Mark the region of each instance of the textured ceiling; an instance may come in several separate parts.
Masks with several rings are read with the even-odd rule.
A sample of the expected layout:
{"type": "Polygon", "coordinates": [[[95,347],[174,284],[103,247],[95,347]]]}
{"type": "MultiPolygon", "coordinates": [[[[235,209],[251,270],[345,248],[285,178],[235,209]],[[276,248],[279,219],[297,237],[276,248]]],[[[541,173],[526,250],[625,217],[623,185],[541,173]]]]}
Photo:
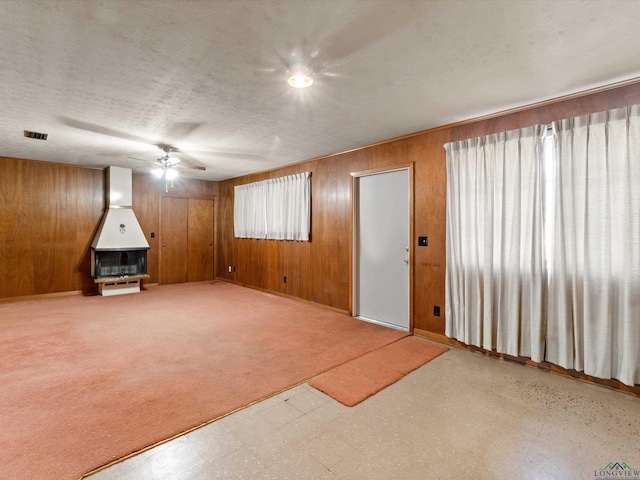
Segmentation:
{"type": "Polygon", "coordinates": [[[159,154],[158,143],[180,147],[183,162],[206,167],[206,171],[186,171],[186,176],[220,180],[332,153],[445,124],[640,76],[637,31],[640,20],[640,1],[507,0],[367,1],[335,0],[152,0],[0,0],[0,155],[83,165],[130,167],[139,172],[148,171],[159,154]],[[293,89],[285,81],[286,66],[298,58],[312,63],[317,72],[314,86],[304,90],[293,89]],[[49,133],[47,142],[24,138],[23,129],[49,133]]]}

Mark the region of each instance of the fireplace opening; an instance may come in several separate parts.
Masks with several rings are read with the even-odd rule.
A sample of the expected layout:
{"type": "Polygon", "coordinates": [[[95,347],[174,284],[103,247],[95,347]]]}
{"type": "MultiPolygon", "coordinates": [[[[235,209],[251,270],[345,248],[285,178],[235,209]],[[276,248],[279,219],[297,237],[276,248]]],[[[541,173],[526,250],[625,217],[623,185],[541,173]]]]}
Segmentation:
{"type": "Polygon", "coordinates": [[[94,251],[94,278],[98,279],[131,276],[139,276],[147,274],[147,249],[135,250],[119,251],[115,250],[103,251],[94,251]]]}

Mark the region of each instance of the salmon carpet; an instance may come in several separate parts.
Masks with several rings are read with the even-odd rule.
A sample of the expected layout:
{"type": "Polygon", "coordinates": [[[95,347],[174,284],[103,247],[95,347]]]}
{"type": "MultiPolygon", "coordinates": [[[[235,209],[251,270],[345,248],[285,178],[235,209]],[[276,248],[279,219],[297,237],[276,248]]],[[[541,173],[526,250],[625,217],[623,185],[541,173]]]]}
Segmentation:
{"type": "Polygon", "coordinates": [[[337,367],[319,375],[312,379],[309,384],[348,406],[353,406],[398,380],[407,374],[445,352],[450,348],[413,337],[407,337],[337,367]]]}
{"type": "Polygon", "coordinates": [[[68,297],[0,304],[0,470],[2,478],[38,480],[76,480],[85,473],[281,391],[403,337],[408,334],[364,322],[342,314],[230,284],[196,283],[153,287],[138,294],[107,297],[68,297]]]}

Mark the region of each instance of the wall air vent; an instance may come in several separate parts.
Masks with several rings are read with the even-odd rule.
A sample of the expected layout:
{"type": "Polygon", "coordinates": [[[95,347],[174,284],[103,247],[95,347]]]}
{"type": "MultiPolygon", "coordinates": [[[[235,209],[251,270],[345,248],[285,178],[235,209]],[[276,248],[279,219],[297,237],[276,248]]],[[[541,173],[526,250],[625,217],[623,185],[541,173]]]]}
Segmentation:
{"type": "Polygon", "coordinates": [[[44,133],[35,132],[24,130],[24,135],[25,137],[39,140],[47,140],[48,134],[44,133]]]}

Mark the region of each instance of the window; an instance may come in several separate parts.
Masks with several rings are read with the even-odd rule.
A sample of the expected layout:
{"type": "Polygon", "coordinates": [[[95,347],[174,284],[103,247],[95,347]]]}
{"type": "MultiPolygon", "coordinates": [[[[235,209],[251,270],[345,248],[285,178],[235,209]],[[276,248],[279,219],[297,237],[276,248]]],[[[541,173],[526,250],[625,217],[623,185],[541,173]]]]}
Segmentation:
{"type": "Polygon", "coordinates": [[[311,185],[310,180],[311,172],[305,172],[296,174],[243,185],[236,186],[234,190],[234,233],[236,238],[251,238],[308,241],[310,232],[310,213],[311,202],[310,193],[311,185]]]}
{"type": "Polygon", "coordinates": [[[447,231],[446,332],[448,336],[489,350],[546,361],[604,379],[615,378],[628,385],[640,384],[640,201],[640,104],[555,122],[550,127],[538,126],[447,144],[447,231]]]}

